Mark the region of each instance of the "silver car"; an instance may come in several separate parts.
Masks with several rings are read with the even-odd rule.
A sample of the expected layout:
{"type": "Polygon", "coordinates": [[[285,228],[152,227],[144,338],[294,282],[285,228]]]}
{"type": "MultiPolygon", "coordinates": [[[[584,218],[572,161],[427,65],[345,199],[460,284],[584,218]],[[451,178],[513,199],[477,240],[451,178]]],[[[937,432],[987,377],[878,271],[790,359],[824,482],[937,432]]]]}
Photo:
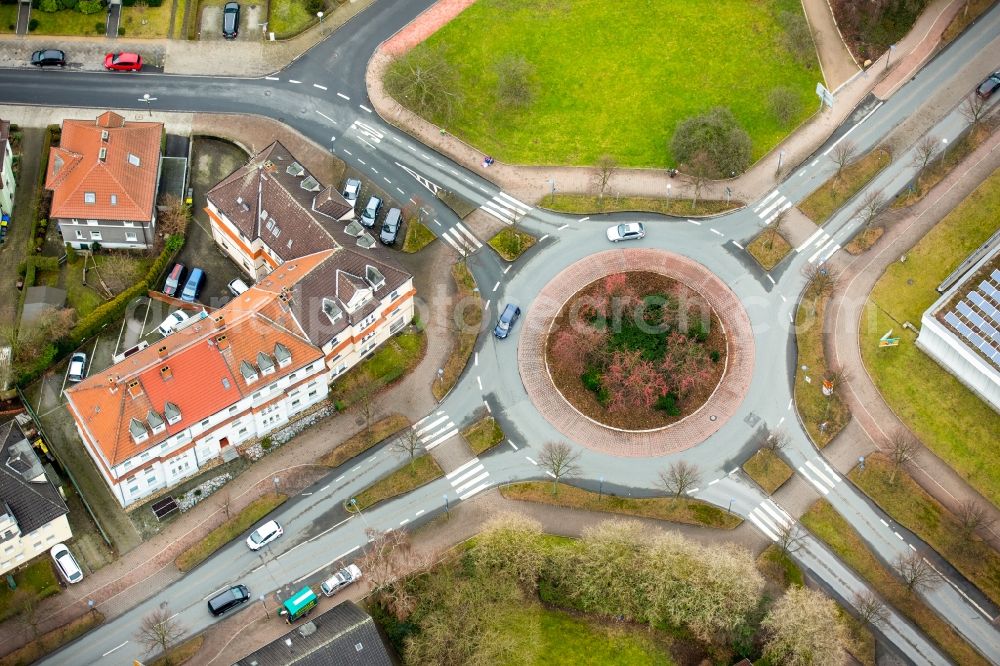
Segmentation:
{"type": "Polygon", "coordinates": [[[607,239],[612,242],[617,242],[625,240],[637,240],[645,237],[645,226],[641,223],[627,223],[613,226],[607,229],[607,239]]]}
{"type": "Polygon", "coordinates": [[[379,197],[371,196],[361,216],[360,223],[364,226],[370,228],[374,227],[377,215],[381,208],[383,202],[379,197]]]}

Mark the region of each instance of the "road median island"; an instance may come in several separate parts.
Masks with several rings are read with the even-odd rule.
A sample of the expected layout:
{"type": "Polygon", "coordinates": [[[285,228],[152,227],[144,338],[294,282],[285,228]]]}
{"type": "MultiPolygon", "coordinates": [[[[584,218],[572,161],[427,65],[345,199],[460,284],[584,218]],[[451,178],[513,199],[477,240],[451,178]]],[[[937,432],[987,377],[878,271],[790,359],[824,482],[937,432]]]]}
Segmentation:
{"type": "Polygon", "coordinates": [[[645,212],[684,217],[697,217],[714,215],[741,208],[745,205],[743,201],[699,200],[695,203],[688,199],[678,197],[665,199],[634,196],[609,196],[602,198],[593,195],[564,193],[545,197],[542,202],[543,207],[556,212],[579,214],[598,214],[614,212],[645,212]]]}
{"type": "Polygon", "coordinates": [[[973,530],[963,526],[963,521],[924,491],[905,470],[894,471],[890,462],[880,453],[866,457],[864,469],[855,468],[847,475],[859,488],[896,521],[912,531],[945,558],[994,603],[1000,603],[1000,554],[973,535],[973,530]]]}
{"type": "Polygon", "coordinates": [[[497,252],[503,260],[512,262],[537,243],[537,239],[532,235],[523,231],[509,227],[505,227],[488,241],[489,246],[497,252]]]}
{"type": "Polygon", "coordinates": [[[181,666],[194,658],[201,649],[205,641],[205,634],[200,634],[180,644],[169,649],[165,655],[161,655],[148,663],[148,666],[181,666]]]}
{"type": "Polygon", "coordinates": [[[73,641],[105,621],[105,616],[97,611],[90,611],[66,624],[43,634],[14,651],[0,659],[0,666],[25,666],[36,662],[67,644],[73,641]]]}
{"type": "Polygon", "coordinates": [[[432,231],[425,225],[416,218],[409,220],[406,224],[406,231],[402,251],[409,254],[416,253],[431,243],[436,238],[432,231]]]}
{"type": "Polygon", "coordinates": [[[461,434],[466,440],[470,447],[476,455],[480,455],[494,446],[500,443],[504,438],[504,432],[492,415],[488,415],[463,430],[461,434]]]}
{"type": "Polygon", "coordinates": [[[747,245],[746,250],[761,266],[764,270],[769,271],[775,267],[791,250],[791,244],[779,233],[765,230],[759,234],[747,245]]]}
{"type": "Polygon", "coordinates": [[[917,596],[907,591],[902,582],[894,576],[893,572],[876,558],[866,543],[847,521],[843,519],[827,501],[820,499],[799,519],[817,538],[824,542],[877,593],[899,613],[911,621],[956,664],[985,666],[989,663],[944,620],[940,617],[917,596]]]}
{"type": "Polygon", "coordinates": [[[733,529],[743,522],[738,516],[696,499],[659,497],[649,498],[625,498],[605,493],[595,493],[562,483],[557,494],[552,494],[552,485],[546,481],[529,481],[500,486],[500,493],[507,499],[540,503],[577,509],[645,518],[720,529],[733,529]]]}
{"type": "Polygon", "coordinates": [[[402,495],[443,476],[444,472],[433,458],[428,453],[414,458],[405,466],[383,477],[353,497],[346,507],[349,511],[358,511],[363,510],[382,501],[402,495]]]}
{"type": "Polygon", "coordinates": [[[743,468],[747,475],[761,487],[767,494],[771,495],[793,475],[793,471],[780,457],[770,450],[761,448],[743,464],[743,468]]]}
{"type": "Polygon", "coordinates": [[[828,180],[808,196],[798,207],[800,211],[818,225],[821,226],[827,222],[833,214],[845,204],[891,162],[891,156],[888,150],[878,147],[856,161],[843,167],[842,171],[828,180]]]}
{"type": "Polygon", "coordinates": [[[404,429],[410,426],[410,421],[405,415],[394,413],[372,424],[370,429],[366,428],[361,429],[330,452],[317,459],[317,464],[332,468],[338,467],[349,460],[363,453],[404,429]]]}
{"type": "Polygon", "coordinates": [[[237,537],[286,501],[289,497],[280,493],[268,493],[252,502],[246,507],[214,529],[196,543],[179,554],[175,560],[176,567],[182,572],[188,572],[204,561],[222,547],[237,537]]]}
{"type": "Polygon", "coordinates": [[[483,313],[482,300],[477,291],[475,280],[464,261],[460,261],[452,266],[451,272],[457,288],[455,303],[459,306],[462,317],[462,325],[456,332],[457,338],[439,376],[432,384],[432,392],[436,400],[440,401],[455,385],[465,368],[471,355],[483,321],[483,313]]]}

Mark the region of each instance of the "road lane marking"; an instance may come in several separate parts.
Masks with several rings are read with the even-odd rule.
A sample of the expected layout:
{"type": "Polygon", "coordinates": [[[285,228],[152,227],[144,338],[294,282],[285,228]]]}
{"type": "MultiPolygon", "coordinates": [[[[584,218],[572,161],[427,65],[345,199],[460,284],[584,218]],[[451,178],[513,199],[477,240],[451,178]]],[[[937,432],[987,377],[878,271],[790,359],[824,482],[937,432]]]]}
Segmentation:
{"type": "Polygon", "coordinates": [[[744,249],[744,246],[739,243],[735,241],[732,241],[733,244],[737,247],[742,250],[744,249]]]}
{"type": "Polygon", "coordinates": [[[372,113],[372,110],[368,107],[364,105],[360,104],[359,103],[359,107],[365,111],[369,113],[372,113]]]}
{"type": "Polygon", "coordinates": [[[474,359],[474,365],[477,366],[478,366],[479,363],[478,352],[475,352],[474,359]]]}
{"type": "Polygon", "coordinates": [[[479,389],[481,392],[483,389],[483,388],[480,375],[479,377],[478,375],[476,378],[479,389]]]}
{"type": "Polygon", "coordinates": [[[109,655],[128,644],[128,641],[126,641],[114,648],[102,654],[102,657],[109,655]]]}
{"type": "Polygon", "coordinates": [[[708,485],[710,486],[715,484],[716,483],[717,483],[721,480],[719,479],[715,479],[711,481],[710,481],[708,485]]]}
{"type": "Polygon", "coordinates": [[[473,458],[451,472],[445,475],[447,479],[451,479],[463,471],[472,466],[479,464],[478,458],[473,458]]]}
{"type": "Polygon", "coordinates": [[[337,96],[349,101],[350,99],[350,97],[339,92],[338,91],[337,96]]]}
{"type": "Polygon", "coordinates": [[[714,228],[710,228],[710,231],[719,236],[724,236],[724,234],[714,228]]]}
{"type": "Polygon", "coordinates": [[[768,202],[778,194],[778,190],[775,189],[763,199],[753,211],[754,213],[758,213],[768,202]]]}
{"type": "MultiPolygon", "coordinates": [[[[323,113],[320,111],[316,110],[316,113],[326,119],[336,124],[336,121],[327,115],[323,113]]],[[[335,137],[332,137],[331,140],[335,140],[335,137]]]]}
{"type": "Polygon", "coordinates": [[[823,233],[824,233],[822,228],[819,228],[810,236],[800,246],[796,248],[796,251],[800,252],[810,245],[813,241],[823,233]]]}
{"type": "Polygon", "coordinates": [[[314,87],[325,91],[329,89],[328,88],[319,84],[314,84],[316,83],[312,84],[314,87]]]}
{"type": "Polygon", "coordinates": [[[488,401],[484,399],[483,401],[488,413],[492,414],[492,410],[488,401]]]}
{"type": "Polygon", "coordinates": [[[700,222],[693,220],[689,219],[686,221],[696,226],[701,226],[701,222],[700,222]]]}
{"type": "Polygon", "coordinates": [[[509,264],[503,271],[503,274],[506,275],[508,271],[509,271],[513,264],[509,264]]]}
{"type": "Polygon", "coordinates": [[[590,217],[588,216],[586,217],[584,217],[577,221],[581,222],[584,222],[590,219],[590,217]]]}
{"type": "Polygon", "coordinates": [[[311,542],[321,537],[340,526],[350,521],[354,516],[352,516],[339,522],[313,537],[307,540],[307,542],[311,542]]]}
{"type": "Polygon", "coordinates": [[[280,78],[277,77],[267,76],[264,78],[267,80],[276,81],[280,81],[280,78]]]}
{"type": "Polygon", "coordinates": [[[495,285],[492,290],[494,292],[496,292],[499,287],[501,283],[500,281],[497,281],[495,285]]]}
{"type": "Polygon", "coordinates": [[[517,446],[509,439],[508,438],[507,442],[515,451],[519,450],[517,446]]]}
{"type": "Polygon", "coordinates": [[[329,484],[321,488],[321,492],[326,491],[330,486],[329,484]]]}
{"type": "Polygon", "coordinates": [[[401,521],[400,521],[399,525],[402,526],[410,522],[410,518],[406,518],[401,521]]]}
{"type": "Polygon", "coordinates": [[[425,510],[423,509],[419,509],[415,514],[416,517],[418,517],[425,513],[425,510]]]}
{"type": "Polygon", "coordinates": [[[301,82],[302,81],[291,79],[289,79],[289,82],[293,84],[300,84],[301,82]]]}
{"type": "Polygon", "coordinates": [[[564,224],[556,229],[561,231],[569,226],[568,222],[567,224],[564,224]]]}
{"type": "Polygon", "coordinates": [[[537,466],[538,464],[537,462],[530,457],[526,456],[526,459],[534,465],[537,466]]]}
{"type": "Polygon", "coordinates": [[[360,546],[356,546],[345,552],[303,576],[293,581],[293,583],[297,583],[311,576],[325,568],[344,558],[354,552],[360,549],[360,546]]]}
{"type": "Polygon", "coordinates": [[[549,238],[549,234],[544,234],[539,240],[539,242],[542,242],[548,238],[549,238]]]}
{"type": "Polygon", "coordinates": [[[775,285],[776,283],[772,276],[770,274],[766,274],[767,279],[771,282],[772,285],[775,285]]]}
{"type": "Polygon", "coordinates": [[[868,119],[884,102],[880,101],[873,109],[832,144],[822,155],[825,156],[831,152],[840,142],[847,138],[847,136],[868,119]]]}

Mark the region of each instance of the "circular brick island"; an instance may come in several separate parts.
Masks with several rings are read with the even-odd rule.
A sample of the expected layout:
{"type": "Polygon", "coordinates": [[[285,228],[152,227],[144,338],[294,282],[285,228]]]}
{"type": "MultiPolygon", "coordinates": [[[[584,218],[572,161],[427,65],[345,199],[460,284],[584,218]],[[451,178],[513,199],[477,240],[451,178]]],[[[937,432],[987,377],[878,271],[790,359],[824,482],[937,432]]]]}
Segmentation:
{"type": "Polygon", "coordinates": [[[532,304],[523,324],[518,351],[519,374],[530,398],[541,414],[569,439],[589,448],[613,455],[640,457],[659,456],[684,450],[701,442],[718,430],[735,411],[748,390],[754,359],[754,348],[749,319],[737,297],[721,280],[699,263],[668,251],[651,249],[629,249],[600,252],[567,267],[546,285],[532,304]],[[644,273],[661,275],[693,291],[710,305],[712,322],[724,330],[721,378],[701,404],[679,419],[659,427],[629,428],[622,418],[591,418],[572,405],[557,388],[547,361],[546,348],[554,343],[551,338],[557,318],[564,317],[567,304],[584,289],[609,276],[644,273]]]}

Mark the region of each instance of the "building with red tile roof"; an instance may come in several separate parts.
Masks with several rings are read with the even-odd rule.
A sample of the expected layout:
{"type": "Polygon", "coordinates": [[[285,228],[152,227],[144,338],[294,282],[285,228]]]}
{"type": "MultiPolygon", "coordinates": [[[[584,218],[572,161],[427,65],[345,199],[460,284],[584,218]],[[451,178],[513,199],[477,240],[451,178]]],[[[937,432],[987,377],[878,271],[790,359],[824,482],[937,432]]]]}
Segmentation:
{"type": "Polygon", "coordinates": [[[160,170],[160,147],[164,129],[162,123],[126,121],[121,115],[108,110],[93,120],[66,119],[63,123],[59,145],[50,148],[45,187],[53,192],[50,218],[57,221],[65,242],[84,249],[95,242],[106,248],[146,248],[152,245],[155,233],[156,215],[155,203],[160,170]]]}

